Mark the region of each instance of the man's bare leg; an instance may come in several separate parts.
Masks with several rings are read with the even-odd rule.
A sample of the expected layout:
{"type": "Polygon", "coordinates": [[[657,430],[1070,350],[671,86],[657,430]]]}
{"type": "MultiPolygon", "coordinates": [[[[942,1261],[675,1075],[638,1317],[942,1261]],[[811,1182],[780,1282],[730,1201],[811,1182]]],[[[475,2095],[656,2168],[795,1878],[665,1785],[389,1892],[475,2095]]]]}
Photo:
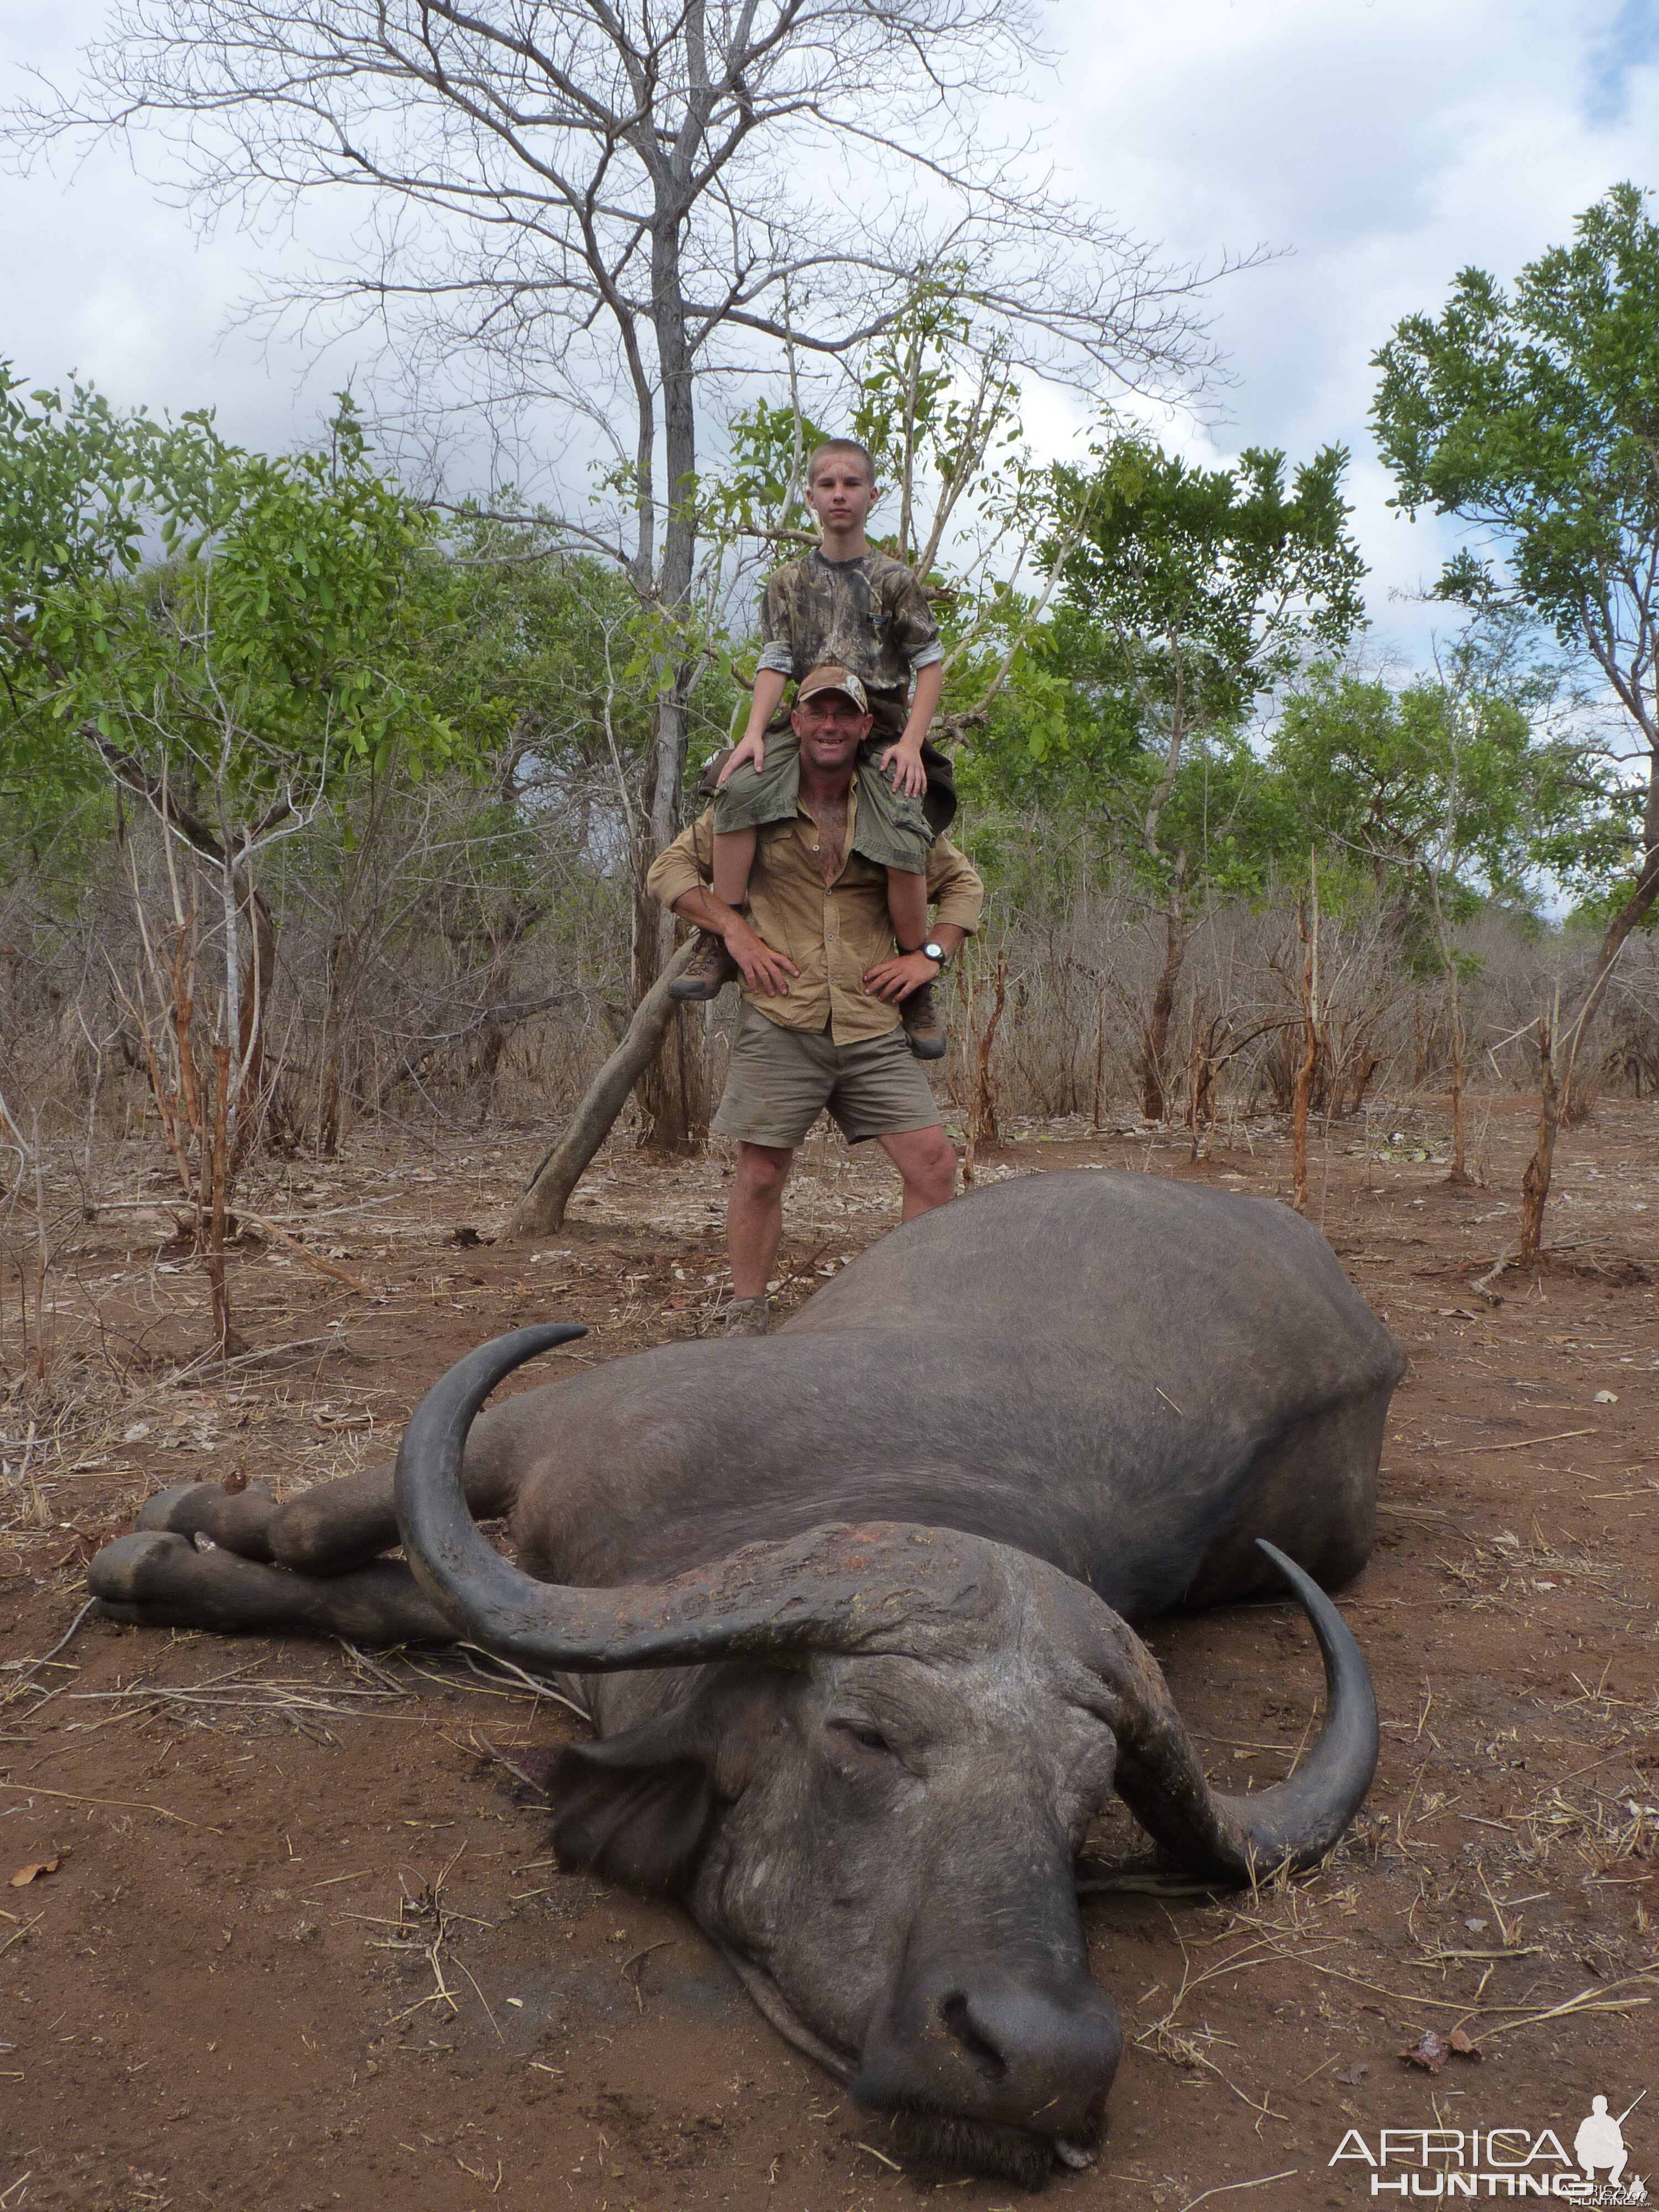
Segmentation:
{"type": "Polygon", "coordinates": [[[747,1143],[739,1144],[738,1165],[728,1206],[727,1240],[735,1310],[732,1317],[732,1333],[765,1334],[767,1288],[781,1239],[782,1219],[782,1194],[793,1164],[793,1151],[747,1143]]]}
{"type": "Polygon", "coordinates": [[[957,1158],[954,1147],[941,1126],[880,1137],[878,1140],[900,1174],[903,1186],[902,1219],[908,1221],[951,1200],[956,1194],[957,1158]]]}

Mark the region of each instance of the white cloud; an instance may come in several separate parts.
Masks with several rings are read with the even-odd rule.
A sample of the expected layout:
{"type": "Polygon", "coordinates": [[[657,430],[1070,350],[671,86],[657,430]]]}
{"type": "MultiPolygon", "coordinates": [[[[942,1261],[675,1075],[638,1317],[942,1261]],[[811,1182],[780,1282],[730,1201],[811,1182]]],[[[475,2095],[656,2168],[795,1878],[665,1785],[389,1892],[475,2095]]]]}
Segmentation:
{"type": "Polygon", "coordinates": [[[1520,7],[1504,0],[1170,0],[1158,7],[1060,0],[1051,36],[1069,58],[1054,83],[1052,139],[1070,181],[1186,259],[1264,246],[1283,256],[1215,287],[1216,330],[1237,381],[1220,398],[1229,421],[1180,437],[1196,459],[1266,443],[1299,457],[1331,441],[1350,447],[1356,524],[1373,571],[1370,599],[1380,643],[1419,653],[1441,611],[1402,604],[1390,596],[1431,580],[1455,532],[1430,521],[1412,525],[1386,507],[1392,483],[1375,453],[1365,421],[1376,377],[1370,359],[1403,313],[1438,308],[1457,270],[1475,262],[1504,277],[1569,231],[1573,216],[1620,178],[1649,180],[1659,106],[1650,0],[1520,7]]]}
{"type": "MultiPolygon", "coordinates": [[[[96,383],[122,405],[148,404],[155,411],[214,406],[228,436],[275,448],[313,434],[334,390],[351,381],[355,362],[349,354],[318,360],[291,337],[269,347],[256,331],[232,327],[237,310],[274,265],[298,266],[297,249],[282,236],[255,238],[224,221],[205,235],[190,216],[139,175],[118,143],[90,148],[60,148],[27,175],[0,174],[0,350],[32,384],[62,385],[73,373],[96,383]]],[[[58,0],[54,6],[9,7],[0,18],[0,98],[10,102],[36,90],[24,72],[35,70],[64,88],[73,83],[77,51],[100,29],[106,13],[103,0],[58,0]]]]}
{"type": "MultiPolygon", "coordinates": [[[[1168,432],[1197,459],[1268,443],[1299,457],[1333,440],[1351,447],[1357,525],[1370,562],[1379,644],[1420,653],[1434,617],[1389,599],[1433,575],[1451,535],[1389,513],[1389,483],[1366,433],[1373,353],[1403,313],[1437,307],[1458,268],[1476,261],[1504,276],[1568,231],[1573,216],[1620,177],[1648,182],[1659,111],[1659,22],[1650,0],[1059,0],[1042,18],[1060,65],[1036,79],[1037,118],[1070,185],[1184,262],[1267,246],[1283,257],[1223,281],[1213,292],[1217,330],[1235,374],[1217,422],[1172,425],[1168,432]]],[[[269,343],[229,322],[273,262],[295,266],[296,248],[283,237],[258,240],[225,224],[204,239],[109,149],[72,167],[0,184],[0,350],[42,382],[80,370],[122,401],[173,410],[211,403],[231,435],[274,446],[308,434],[357,362],[349,347],[313,361],[291,334],[269,343]]],[[[11,7],[0,24],[0,71],[31,63],[68,78],[76,46],[102,22],[102,0],[70,0],[54,9],[11,7]]],[[[1053,393],[1031,397],[1027,429],[1048,447],[1075,434],[1077,409],[1053,393]]]]}

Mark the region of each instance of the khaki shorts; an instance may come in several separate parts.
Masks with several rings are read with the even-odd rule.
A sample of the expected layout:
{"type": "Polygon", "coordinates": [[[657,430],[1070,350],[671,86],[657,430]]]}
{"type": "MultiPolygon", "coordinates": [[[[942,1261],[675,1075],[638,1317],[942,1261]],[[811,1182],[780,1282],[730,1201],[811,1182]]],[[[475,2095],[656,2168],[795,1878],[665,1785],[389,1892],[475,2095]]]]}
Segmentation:
{"type": "Polygon", "coordinates": [[[724,1092],[712,1124],[714,1133],[725,1139],[793,1151],[826,1107],[849,1145],[941,1125],[926,1073],[909,1049],[902,1026],[878,1038],[838,1047],[827,1033],[786,1030],[746,1001],[732,1045],[724,1092]]]}

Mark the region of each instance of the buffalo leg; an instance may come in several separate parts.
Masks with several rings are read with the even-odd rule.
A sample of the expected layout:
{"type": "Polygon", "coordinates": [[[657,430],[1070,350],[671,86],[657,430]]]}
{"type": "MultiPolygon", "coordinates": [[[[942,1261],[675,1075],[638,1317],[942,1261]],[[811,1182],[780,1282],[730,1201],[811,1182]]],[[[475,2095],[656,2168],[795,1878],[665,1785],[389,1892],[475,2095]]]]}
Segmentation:
{"type": "Polygon", "coordinates": [[[200,1550],[188,1535],[149,1528],[119,1538],[100,1551],[88,1566],[88,1584],[107,1616],[127,1623],[234,1632],[307,1632],[364,1644],[453,1643],[458,1632],[447,1615],[418,1586],[409,1566],[398,1561],[377,1560],[337,1576],[313,1577],[248,1559],[218,1546],[200,1550]]]}
{"type": "MultiPolygon", "coordinates": [[[[135,1522],[140,1531],[169,1531],[185,1537],[205,1535],[215,1545],[251,1560],[270,1562],[298,1573],[333,1577],[357,1568],[399,1542],[392,1498],[392,1467],[384,1463],[312,1488],[279,1505],[264,1482],[234,1493],[214,1483],[184,1484],[147,1499],[135,1522]]],[[[469,1453],[463,1480],[474,1516],[485,1519],[507,1511],[512,1494],[493,1454],[469,1453]]]]}
{"type": "Polygon", "coordinates": [[[175,1486],[145,1500],[134,1525],[140,1531],[168,1530],[184,1536],[205,1535],[215,1544],[251,1559],[270,1561],[270,1524],[279,1510],[268,1482],[258,1481],[239,1492],[230,1492],[216,1483],[201,1482],[175,1486]]]}

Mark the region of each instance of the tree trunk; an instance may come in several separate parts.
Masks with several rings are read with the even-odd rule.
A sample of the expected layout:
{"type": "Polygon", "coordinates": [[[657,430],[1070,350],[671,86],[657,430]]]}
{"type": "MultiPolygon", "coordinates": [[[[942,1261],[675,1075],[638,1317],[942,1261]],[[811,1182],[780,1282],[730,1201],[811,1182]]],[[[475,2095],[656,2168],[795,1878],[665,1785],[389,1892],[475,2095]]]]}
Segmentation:
{"type": "MultiPolygon", "coordinates": [[[[708,1103],[702,1022],[699,1009],[667,1001],[667,1011],[659,1033],[659,1048],[638,1072],[637,1096],[641,1114],[641,1147],[676,1156],[700,1152],[707,1136],[708,1103]]],[[[674,917],[644,890],[644,873],[649,860],[642,854],[640,877],[635,884],[633,961],[639,1005],[642,1007],[673,952],[674,917]]],[[[627,1091],[618,1097],[615,1111],[620,1111],[627,1091]]]]}
{"type": "Polygon", "coordinates": [[[1184,889],[1186,854],[1177,854],[1169,902],[1165,910],[1166,951],[1143,1037],[1142,1060],[1142,1109],[1148,1120],[1164,1120],[1169,1109],[1168,1060],[1170,1033],[1176,991],[1187,948],[1187,908],[1184,889]]]}
{"type": "MultiPolygon", "coordinates": [[[[661,381],[666,502],[657,598],[670,636],[657,661],[659,694],[646,803],[648,833],[635,890],[635,979],[641,1006],[671,956],[674,921],[644,891],[645,870],[678,832],[689,727],[687,694],[693,669],[689,641],[680,631],[689,611],[695,562],[696,459],[692,364],[686,338],[679,255],[680,219],[677,204],[662,210],[653,238],[653,319],[661,381]]],[[[699,1151],[706,1137],[708,1111],[701,1021],[675,1007],[663,1034],[664,1048],[642,1069],[639,1091],[644,1146],[672,1153],[699,1151]]]]}
{"type": "Polygon", "coordinates": [[[1465,1073],[1462,1037],[1455,1029],[1452,1042],[1453,1054],[1450,1091],[1451,1109],[1452,1158],[1446,1181],[1450,1187],[1461,1188],[1468,1187],[1472,1180],[1467,1168],[1466,1115],[1464,1097],[1465,1073]]]}
{"type": "Polygon", "coordinates": [[[1199,1158],[1201,1132],[1213,1129],[1215,1116],[1214,1086],[1222,1061],[1222,1051],[1231,1036],[1231,1025],[1224,1014],[1213,1017],[1206,1030],[1196,1036],[1189,1066],[1189,1093],[1188,1115],[1191,1139],[1189,1158],[1195,1162],[1199,1158]]]}
{"type": "Polygon", "coordinates": [[[1091,1114],[1091,1133],[1100,1133],[1103,1110],[1105,1037],[1104,1022],[1106,985],[1103,981],[1097,1000],[1093,1062],[1091,1114]]]}
{"type": "Polygon", "coordinates": [[[1597,973],[1571,1026],[1565,1066],[1558,1082],[1553,1057],[1554,1021],[1540,1018],[1537,1036],[1540,1070],[1540,1114],[1537,1144],[1523,1175],[1522,1237],[1518,1260],[1523,1264],[1535,1261],[1540,1248],[1543,1218],[1552,1177],[1553,1152],[1559,1125],[1562,1091],[1571,1088],[1581,1046],[1603,999],[1626,943],[1659,898],[1659,749],[1650,755],[1650,779],[1644,809],[1643,859],[1632,896],[1609,924],[1603,939],[1597,973]]]}
{"type": "Polygon", "coordinates": [[[230,1181],[234,1172],[228,1139],[231,1103],[231,1057],[229,1046],[220,1042],[213,1047],[214,1110],[210,1140],[204,1147],[203,1165],[206,1172],[208,1206],[204,1223],[198,1213],[198,1238],[202,1264],[210,1281],[216,1348],[222,1361],[246,1352],[248,1346],[233,1324],[225,1255],[230,1181]]]}
{"type": "Polygon", "coordinates": [[[1543,1218],[1552,1177],[1553,1152],[1559,1123],[1559,1093],[1553,1058],[1554,1027],[1549,1018],[1540,1018],[1537,1036],[1540,1084],[1540,1108],[1537,1144],[1523,1174],[1522,1226],[1517,1265],[1535,1263],[1540,1249],[1543,1218]]]}
{"type": "Polygon", "coordinates": [[[1292,1167],[1295,1211],[1306,1215],[1310,1204],[1308,1167],[1308,1133],[1310,1109],[1319,1048],[1319,1037],[1316,1019],[1316,966],[1317,909],[1316,905],[1313,928],[1310,928],[1306,902],[1297,900],[1297,928],[1304,950],[1301,988],[1303,1019],[1302,1050],[1295,1073],[1291,1109],[1292,1167]]]}
{"type": "Polygon", "coordinates": [[[1465,1060],[1465,1036],[1458,978],[1455,960],[1448,967],[1451,1054],[1451,1125],[1453,1156],[1446,1182],[1453,1188],[1468,1188],[1472,1180],[1468,1171],[1465,1101],[1466,1069],[1465,1060]]]}
{"type": "Polygon", "coordinates": [[[494,1101],[495,1082],[515,1015],[507,998],[514,963],[520,946],[542,920],[547,908],[544,901],[506,899],[487,924],[489,958],[481,988],[483,1017],[472,1054],[470,1079],[479,1094],[478,1121],[481,1127],[486,1123],[494,1101]]]}
{"type": "Polygon", "coordinates": [[[253,1108],[254,1125],[248,1134],[250,1142],[257,1139],[259,1109],[270,1090],[265,1065],[265,1040],[276,981],[276,926],[265,896],[241,867],[236,873],[251,939],[245,959],[240,1048],[247,1062],[244,1094],[253,1108]]]}
{"type": "Polygon", "coordinates": [[[997,1030],[1005,1009],[1007,972],[1006,953],[1000,950],[993,975],[994,1003],[987,1024],[981,1025],[981,991],[984,973],[975,967],[972,953],[967,948],[957,969],[957,987],[963,1012],[960,1088],[953,1065],[951,1088],[963,1115],[964,1141],[962,1164],[963,1188],[972,1188],[975,1183],[978,1152],[981,1144],[1000,1146],[998,1086],[990,1066],[997,1030]]]}
{"type": "Polygon", "coordinates": [[[1000,950],[993,974],[994,1002],[983,1031],[974,1029],[975,1063],[969,1131],[974,1146],[1000,1146],[998,1084],[992,1072],[992,1057],[998,1030],[1005,1010],[1008,965],[1006,950],[1000,950]]]}
{"type": "Polygon", "coordinates": [[[678,1006],[668,998],[668,984],[689,963],[696,939],[679,948],[641,1001],[620,1043],[596,1075],[559,1141],[543,1158],[511,1217],[505,1234],[510,1242],[551,1234],[561,1227],[571,1193],[608,1133],[633,1086],[659,1051],[678,1006]]]}
{"type": "Polygon", "coordinates": [[[138,1027],[156,1111],[194,1223],[195,1255],[210,1285],[215,1351],[224,1359],[246,1349],[233,1322],[225,1250],[234,1185],[245,1151],[235,1071],[241,1064],[240,1040],[229,1021],[240,1010],[227,1008],[223,992],[200,990],[202,933],[198,867],[192,860],[187,887],[172,874],[172,957],[164,965],[140,908],[140,934],[144,953],[128,1004],[138,1027]]]}
{"type": "Polygon", "coordinates": [[[341,1106],[343,1090],[346,1014],[355,978],[355,941],[347,927],[337,928],[329,947],[327,996],[325,1009],[322,1067],[319,1091],[316,1141],[319,1157],[331,1159],[337,1157],[341,1134],[341,1106]]]}

